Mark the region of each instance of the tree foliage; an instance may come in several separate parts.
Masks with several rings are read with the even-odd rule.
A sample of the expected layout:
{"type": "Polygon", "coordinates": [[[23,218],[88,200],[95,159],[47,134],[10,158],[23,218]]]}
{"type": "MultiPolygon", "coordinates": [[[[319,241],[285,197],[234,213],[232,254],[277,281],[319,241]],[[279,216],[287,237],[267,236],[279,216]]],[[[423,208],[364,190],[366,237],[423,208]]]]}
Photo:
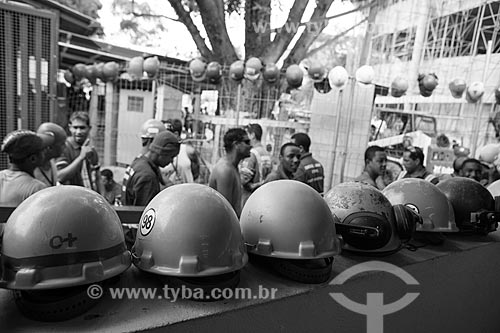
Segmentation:
{"type": "Polygon", "coordinates": [[[99,18],[98,12],[102,7],[102,3],[98,0],[55,0],[59,3],[69,7],[76,10],[81,13],[91,17],[95,19],[99,18]]]}
{"type": "MultiPolygon", "coordinates": [[[[165,0],[175,12],[176,17],[168,17],[168,19],[181,22],[189,32],[200,54],[208,60],[215,60],[221,63],[229,64],[238,59],[237,51],[229,36],[226,20],[229,14],[236,13],[243,16],[245,21],[245,57],[255,56],[261,58],[264,63],[277,61],[286,57],[285,65],[296,63],[306,57],[307,51],[326,26],[328,22],[326,15],[334,0],[295,0],[288,13],[286,21],[282,26],[272,30],[270,25],[272,11],[277,7],[276,0],[165,0]],[[308,18],[304,14],[310,1],[314,6],[313,12],[308,18]],[[298,41],[287,55],[288,50],[292,41],[297,35],[298,41]],[[194,24],[201,20],[202,26],[194,24]]],[[[124,26],[133,30],[140,26],[133,22],[140,18],[152,19],[158,17],[145,1],[125,0],[114,0],[115,8],[128,8],[129,15],[125,18],[130,21],[124,26]]]]}

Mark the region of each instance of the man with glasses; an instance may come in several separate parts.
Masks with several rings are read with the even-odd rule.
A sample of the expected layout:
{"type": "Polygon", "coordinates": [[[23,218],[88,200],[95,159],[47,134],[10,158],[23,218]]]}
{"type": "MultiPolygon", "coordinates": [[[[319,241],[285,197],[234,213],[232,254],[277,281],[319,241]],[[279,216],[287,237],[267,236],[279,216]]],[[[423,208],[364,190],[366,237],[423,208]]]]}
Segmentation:
{"type": "Polygon", "coordinates": [[[408,146],[410,147],[405,148],[403,155],[403,165],[406,169],[399,174],[397,179],[410,178],[418,178],[426,180],[436,185],[439,182],[439,178],[435,175],[428,171],[423,164],[424,160],[424,153],[420,147],[408,146]]]}
{"type": "Polygon", "coordinates": [[[223,139],[224,147],[226,152],[225,156],[221,157],[214,167],[210,176],[208,185],[222,194],[228,200],[239,217],[241,212],[242,191],[239,171],[238,166],[241,160],[250,156],[251,143],[247,133],[243,128],[234,128],[228,130],[225,134],[223,139]]]}

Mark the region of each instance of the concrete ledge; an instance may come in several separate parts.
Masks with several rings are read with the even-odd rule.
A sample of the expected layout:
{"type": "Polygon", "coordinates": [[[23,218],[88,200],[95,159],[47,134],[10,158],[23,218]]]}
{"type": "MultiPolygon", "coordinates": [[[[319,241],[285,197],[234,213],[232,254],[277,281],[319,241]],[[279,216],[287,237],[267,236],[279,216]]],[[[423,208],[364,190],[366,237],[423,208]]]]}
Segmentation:
{"type": "MultiPolygon", "coordinates": [[[[65,322],[53,323],[34,322],[21,316],[14,303],[10,291],[0,289],[0,328],[4,331],[66,332],[73,331],[126,332],[144,330],[166,329],[170,332],[212,332],[216,331],[265,332],[285,331],[290,332],[366,332],[366,316],[347,310],[328,295],[333,292],[341,293],[356,302],[366,304],[366,293],[384,293],[384,305],[396,301],[409,292],[417,292],[421,295],[411,304],[399,311],[384,317],[384,332],[500,332],[500,264],[497,258],[500,253],[500,232],[484,237],[454,235],[448,238],[442,246],[426,246],[413,252],[406,249],[385,258],[366,257],[344,254],[335,258],[333,266],[332,278],[353,265],[372,260],[380,260],[394,264],[408,272],[418,281],[420,285],[407,285],[397,277],[384,272],[370,272],[353,277],[342,285],[303,285],[277,276],[260,267],[249,264],[242,270],[240,288],[250,287],[255,296],[260,285],[266,288],[277,288],[276,298],[272,300],[238,300],[232,299],[214,302],[199,302],[184,300],[173,302],[163,299],[114,300],[108,295],[93,309],[79,317],[65,322]]],[[[131,267],[113,287],[157,288],[161,290],[164,284],[153,276],[145,274],[131,267]]]]}

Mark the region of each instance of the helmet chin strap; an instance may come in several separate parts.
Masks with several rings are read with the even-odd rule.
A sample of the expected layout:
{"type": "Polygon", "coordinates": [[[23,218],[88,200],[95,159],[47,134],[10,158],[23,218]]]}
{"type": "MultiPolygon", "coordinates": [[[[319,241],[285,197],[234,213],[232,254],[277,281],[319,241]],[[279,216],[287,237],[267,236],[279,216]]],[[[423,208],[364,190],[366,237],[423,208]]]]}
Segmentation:
{"type": "MultiPolygon", "coordinates": [[[[36,321],[51,322],[64,321],[78,316],[86,312],[99,303],[102,297],[94,299],[89,297],[88,292],[89,285],[84,285],[73,287],[56,289],[40,290],[12,290],[13,297],[20,312],[28,318],[36,321]]],[[[103,290],[105,285],[114,284],[119,281],[120,275],[91,285],[100,285],[103,290]]]]}
{"type": "Polygon", "coordinates": [[[261,264],[268,267],[272,270],[289,279],[297,282],[311,284],[317,284],[326,282],[330,277],[334,258],[330,257],[317,259],[286,259],[271,257],[267,257],[251,254],[249,256],[252,263],[261,264]]]}

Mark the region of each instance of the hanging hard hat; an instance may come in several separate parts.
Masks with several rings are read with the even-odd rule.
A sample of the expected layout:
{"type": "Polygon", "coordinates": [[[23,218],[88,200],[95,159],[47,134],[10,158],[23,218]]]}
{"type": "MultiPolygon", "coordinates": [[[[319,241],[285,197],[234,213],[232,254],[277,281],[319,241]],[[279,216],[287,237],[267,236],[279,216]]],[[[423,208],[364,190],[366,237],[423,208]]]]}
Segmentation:
{"type": "Polygon", "coordinates": [[[391,85],[391,89],[390,91],[392,96],[395,97],[399,97],[403,96],[406,92],[408,88],[408,80],[400,76],[397,76],[393,81],[391,85]]]}
{"type": "Polygon", "coordinates": [[[318,92],[323,94],[326,93],[330,92],[332,88],[331,87],[328,78],[325,77],[322,81],[314,83],[314,87],[318,92]]]}
{"type": "Polygon", "coordinates": [[[239,272],[248,261],[246,250],[237,216],[229,202],[217,191],[207,186],[199,184],[188,183],[170,186],[155,196],[146,207],[140,221],[136,240],[132,250],[133,264],[141,270],[163,276],[170,276],[180,278],[197,277],[201,285],[204,281],[211,283],[218,281],[226,284],[228,279],[237,283],[239,279],[239,272]]]}
{"type": "Polygon", "coordinates": [[[229,74],[230,78],[233,80],[238,82],[242,80],[244,76],[245,66],[243,61],[241,60],[237,60],[230,65],[229,74]]]}
{"type": "Polygon", "coordinates": [[[419,74],[418,79],[419,85],[419,89],[422,96],[427,97],[431,96],[434,89],[437,87],[438,83],[438,78],[435,73],[430,73],[428,74],[419,74]]]}
{"type": "Polygon", "coordinates": [[[213,61],[208,64],[206,68],[206,76],[209,82],[213,84],[217,84],[219,83],[222,76],[222,72],[221,67],[219,63],[215,61],[213,61]]]}
{"type": "Polygon", "coordinates": [[[400,205],[393,206],[381,192],[372,186],[357,182],[345,182],[335,186],[326,193],[324,199],[327,203],[333,215],[341,221],[336,225],[337,230],[343,237],[345,250],[362,253],[381,254],[386,254],[398,251],[402,248],[403,244],[410,240],[415,230],[415,224],[420,221],[420,217],[407,207],[400,205]]]}
{"type": "Polygon", "coordinates": [[[10,216],[5,226],[1,251],[3,278],[1,282],[3,288],[16,290],[16,304],[25,315],[38,320],[65,320],[80,314],[94,304],[87,294],[88,285],[102,282],[124,272],[130,265],[130,254],[126,249],[121,221],[113,208],[100,194],[83,187],[67,185],[46,188],[30,196],[18,206],[10,216]]]}
{"type": "Polygon", "coordinates": [[[315,82],[322,82],[326,75],[327,74],[325,69],[323,66],[317,64],[310,66],[308,69],[308,74],[311,79],[315,82]]]}
{"type": "Polygon", "coordinates": [[[472,83],[468,88],[467,86],[466,94],[466,98],[468,102],[472,103],[476,103],[483,95],[485,90],[483,82],[479,82],[477,81],[472,83]]]}
{"type": "Polygon", "coordinates": [[[364,65],[357,69],[357,70],[355,74],[356,79],[359,83],[366,84],[371,84],[374,78],[375,74],[373,67],[368,65],[364,65]]]}
{"type": "Polygon", "coordinates": [[[466,81],[462,79],[458,78],[455,79],[449,83],[449,89],[451,93],[454,98],[461,98],[463,94],[466,89],[466,81]]]}
{"type": "Polygon", "coordinates": [[[155,77],[157,74],[159,69],[160,63],[157,56],[153,56],[155,57],[150,57],[144,60],[143,67],[144,71],[147,73],[148,77],[155,77]]]}
{"type": "Polygon", "coordinates": [[[114,62],[108,62],[104,64],[103,69],[103,75],[105,79],[105,82],[111,82],[115,81],[118,76],[119,72],[119,66],[116,62],[112,61],[114,62]]]}
{"type": "Polygon", "coordinates": [[[481,147],[479,150],[479,160],[488,163],[493,163],[497,157],[500,153],[500,143],[491,143],[481,147]]]}
{"type": "Polygon", "coordinates": [[[64,74],[64,78],[69,84],[73,84],[75,81],[75,79],[72,72],[69,70],[65,70],[64,74]]]}
{"type": "Polygon", "coordinates": [[[143,76],[143,67],[144,59],[141,57],[135,57],[130,60],[128,65],[127,72],[130,76],[132,80],[138,80],[142,78],[143,76]]]}
{"type": "Polygon", "coordinates": [[[299,65],[295,64],[291,64],[286,70],[286,74],[285,74],[288,86],[292,88],[297,88],[301,86],[302,85],[303,77],[303,72],[299,65]]]}
{"type": "Polygon", "coordinates": [[[348,73],[344,67],[340,66],[337,66],[330,70],[328,74],[328,78],[329,80],[330,86],[335,87],[341,89],[343,89],[347,83],[347,81],[349,77],[348,73]]]}
{"type": "Polygon", "coordinates": [[[453,208],[451,204],[443,193],[433,184],[423,179],[413,178],[406,178],[394,181],[381,191],[393,205],[400,204],[404,205],[412,209],[423,218],[423,223],[416,226],[416,232],[458,232],[459,230],[455,223],[455,218],[453,208]]]}
{"type": "Polygon", "coordinates": [[[196,82],[200,82],[204,80],[205,80],[206,74],[206,67],[207,65],[205,61],[199,58],[197,58],[192,60],[189,64],[189,68],[192,79],[196,82]]]}
{"type": "Polygon", "coordinates": [[[458,227],[462,232],[469,232],[485,234],[496,230],[500,219],[500,212],[497,208],[500,203],[497,198],[495,200],[488,190],[478,182],[468,178],[462,177],[454,177],[440,182],[436,185],[446,196],[453,206],[455,216],[455,220],[458,227]]]}
{"type": "Polygon", "coordinates": [[[251,57],[246,61],[245,68],[245,75],[243,76],[249,80],[254,81],[258,79],[261,73],[262,67],[263,67],[262,63],[260,59],[255,57],[251,57]]]}
{"type": "Polygon", "coordinates": [[[96,84],[97,76],[97,69],[95,65],[87,65],[86,68],[86,72],[85,76],[89,81],[92,84],[96,84]]]}
{"type": "Polygon", "coordinates": [[[96,74],[97,78],[101,80],[103,82],[105,82],[105,79],[103,71],[104,67],[104,63],[98,63],[94,66],[96,66],[96,74]]]}
{"type": "Polygon", "coordinates": [[[308,283],[320,283],[326,281],[330,275],[333,256],[340,252],[340,243],[336,235],[334,219],[322,197],[311,187],[301,182],[290,180],[277,180],[265,184],[258,188],[248,199],[242,211],[240,220],[243,236],[252,260],[264,261],[281,274],[296,281],[308,283]]]}
{"type": "Polygon", "coordinates": [[[268,63],[265,67],[263,73],[263,79],[267,82],[273,84],[271,83],[275,83],[279,80],[280,71],[276,64],[272,63],[268,63]]]}
{"type": "Polygon", "coordinates": [[[73,66],[72,71],[74,77],[77,82],[83,79],[86,75],[86,65],[82,64],[83,63],[78,63],[73,66]]]}
{"type": "Polygon", "coordinates": [[[157,134],[166,130],[166,128],[164,124],[159,120],[155,119],[147,119],[142,125],[140,131],[140,137],[143,138],[154,138],[157,134]]]}

